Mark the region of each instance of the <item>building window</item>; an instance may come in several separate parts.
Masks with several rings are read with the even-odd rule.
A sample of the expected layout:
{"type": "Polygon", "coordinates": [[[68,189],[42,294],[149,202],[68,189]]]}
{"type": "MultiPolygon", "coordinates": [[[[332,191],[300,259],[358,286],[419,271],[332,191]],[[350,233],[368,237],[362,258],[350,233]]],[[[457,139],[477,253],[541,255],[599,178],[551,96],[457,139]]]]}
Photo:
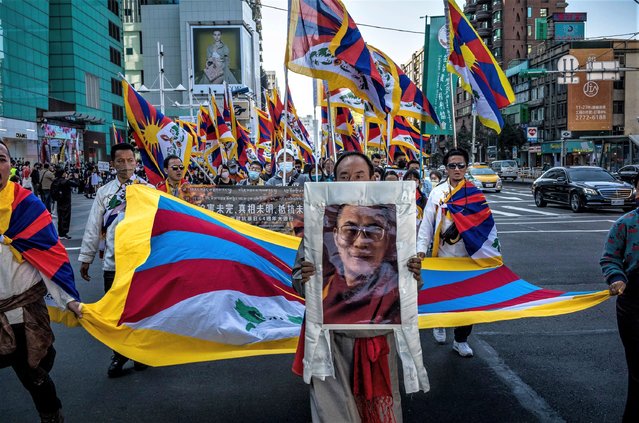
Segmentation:
{"type": "Polygon", "coordinates": [[[110,47],[110,61],[114,64],[118,66],[121,66],[121,53],[116,49],[112,47],[110,47]]]}
{"type": "Polygon", "coordinates": [[[622,101],[613,101],[613,114],[624,114],[624,102],[622,101]]]}
{"type": "Polygon", "coordinates": [[[133,48],[127,47],[126,50],[126,55],[133,55],[134,53],[134,52],[133,48]]]}
{"type": "Polygon", "coordinates": [[[109,22],[108,26],[109,32],[109,36],[119,42],[121,38],[120,33],[120,27],[116,24],[110,21],[109,22]]]}
{"type": "Polygon", "coordinates": [[[533,14],[533,9],[532,7],[528,7],[527,10],[527,18],[532,18],[533,14]]]}
{"type": "Polygon", "coordinates": [[[124,11],[124,16],[132,16],[132,9],[130,8],[125,8],[124,11]]]}
{"type": "Polygon", "coordinates": [[[532,36],[532,25],[527,25],[527,35],[528,37],[532,36]]]}
{"type": "Polygon", "coordinates": [[[114,14],[119,17],[119,0],[107,0],[109,12],[110,11],[114,14]]]}
{"type": "Polygon", "coordinates": [[[114,120],[123,121],[124,119],[124,110],[122,106],[116,104],[112,104],[112,117],[114,120]]]}
{"type": "Polygon", "coordinates": [[[99,78],[94,75],[89,73],[85,73],[85,81],[86,101],[86,106],[96,109],[100,109],[100,95],[99,78]]]}
{"type": "Polygon", "coordinates": [[[123,94],[122,86],[121,82],[117,79],[113,78],[111,78],[111,91],[112,93],[121,97],[123,94]]]}
{"type": "Polygon", "coordinates": [[[540,17],[547,17],[548,15],[548,8],[541,8],[540,11],[540,17]]]}
{"type": "Polygon", "coordinates": [[[502,18],[502,12],[501,10],[496,12],[493,15],[493,23],[497,23],[501,22],[502,18]]]}
{"type": "Polygon", "coordinates": [[[533,45],[529,44],[527,46],[527,54],[530,55],[532,51],[532,46],[533,45]]]}
{"type": "Polygon", "coordinates": [[[500,40],[501,40],[502,36],[502,30],[499,28],[498,28],[494,30],[493,35],[493,41],[500,40]]]}
{"type": "Polygon", "coordinates": [[[615,89],[622,90],[625,88],[625,79],[624,75],[621,75],[619,80],[615,80],[613,84],[613,88],[615,89]]]}

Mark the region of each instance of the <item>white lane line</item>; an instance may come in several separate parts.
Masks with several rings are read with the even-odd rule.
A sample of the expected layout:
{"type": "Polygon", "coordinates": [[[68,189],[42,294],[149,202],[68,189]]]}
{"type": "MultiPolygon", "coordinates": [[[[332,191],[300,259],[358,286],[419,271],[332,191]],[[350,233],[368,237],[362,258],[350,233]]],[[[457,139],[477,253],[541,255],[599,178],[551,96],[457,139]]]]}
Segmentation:
{"type": "Polygon", "coordinates": [[[504,208],[511,210],[522,211],[530,213],[545,215],[552,216],[557,216],[557,214],[555,213],[545,212],[537,210],[527,209],[522,208],[513,206],[501,206],[504,208]]]}
{"type": "Polygon", "coordinates": [[[530,386],[523,381],[504,361],[499,355],[496,350],[485,341],[476,338],[474,344],[475,348],[481,351],[481,357],[502,381],[510,388],[513,395],[517,399],[521,406],[536,416],[539,421],[546,422],[565,422],[557,412],[530,386]]]}
{"type": "Polygon", "coordinates": [[[591,233],[600,232],[605,232],[605,233],[609,232],[609,229],[597,230],[592,230],[576,229],[574,230],[532,230],[510,231],[498,231],[499,234],[509,234],[532,233],[580,233],[593,232],[591,233]]]}
{"type": "Polygon", "coordinates": [[[80,247],[70,247],[65,249],[68,251],[74,251],[79,250],[82,248],[80,247]]]}
{"type": "Polygon", "coordinates": [[[493,195],[489,198],[498,198],[504,200],[525,201],[524,200],[518,197],[510,197],[497,195],[493,195]]]}
{"type": "Polygon", "coordinates": [[[518,217],[522,215],[511,213],[505,212],[498,210],[491,209],[493,215],[494,214],[499,216],[512,217],[518,217]]]}
{"type": "Polygon", "coordinates": [[[497,331],[478,331],[475,335],[482,336],[553,336],[576,336],[587,335],[610,334],[618,334],[618,329],[614,329],[589,329],[579,330],[557,331],[553,330],[552,332],[544,331],[543,332],[535,331],[528,332],[524,331],[513,332],[503,331],[505,332],[497,331]]]}
{"type": "Polygon", "coordinates": [[[614,223],[614,220],[550,220],[550,217],[549,220],[543,221],[520,221],[522,220],[516,221],[506,221],[500,222],[500,226],[505,225],[521,225],[544,224],[564,224],[587,223],[606,223],[604,222],[614,223]]]}

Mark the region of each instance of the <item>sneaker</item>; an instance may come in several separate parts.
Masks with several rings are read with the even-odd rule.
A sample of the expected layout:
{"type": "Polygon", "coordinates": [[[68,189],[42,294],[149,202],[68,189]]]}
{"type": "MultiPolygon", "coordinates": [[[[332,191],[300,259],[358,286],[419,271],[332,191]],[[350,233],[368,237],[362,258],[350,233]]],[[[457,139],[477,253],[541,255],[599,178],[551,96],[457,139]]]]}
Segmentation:
{"type": "Polygon", "coordinates": [[[433,331],[433,335],[435,339],[438,344],[445,344],[446,340],[446,329],[444,328],[434,328],[433,331]]]}
{"type": "Polygon", "coordinates": [[[109,378],[114,378],[122,376],[125,374],[123,367],[129,359],[125,357],[117,356],[112,356],[112,360],[107,373],[109,378]]]}
{"type": "Polygon", "coordinates": [[[454,341],[453,344],[453,350],[457,352],[461,357],[473,357],[473,351],[467,342],[460,342],[454,341]]]}
{"type": "Polygon", "coordinates": [[[64,240],[68,240],[72,239],[71,237],[67,235],[62,235],[64,236],[60,236],[59,238],[64,240]]]}

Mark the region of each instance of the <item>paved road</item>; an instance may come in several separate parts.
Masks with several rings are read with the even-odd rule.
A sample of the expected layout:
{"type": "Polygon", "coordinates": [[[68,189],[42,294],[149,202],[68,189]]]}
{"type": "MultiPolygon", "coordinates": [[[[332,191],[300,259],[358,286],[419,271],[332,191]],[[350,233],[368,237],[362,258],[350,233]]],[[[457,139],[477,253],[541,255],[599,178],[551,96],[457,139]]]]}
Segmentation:
{"type": "MultiPolygon", "coordinates": [[[[625,361],[616,328],[613,300],[597,307],[572,315],[477,325],[470,340],[476,354],[473,359],[462,359],[451,352],[451,333],[448,345],[436,346],[429,330],[421,333],[425,361],[431,381],[431,391],[403,397],[404,422],[535,422],[540,421],[619,422],[625,398],[625,361]]],[[[105,377],[111,352],[82,330],[56,326],[58,356],[53,374],[69,422],[309,422],[308,388],[290,372],[292,355],[270,356],[147,369],[115,380],[105,377]]],[[[502,192],[487,194],[497,222],[506,263],[524,279],[547,288],[575,291],[604,289],[598,261],[607,230],[621,211],[604,211],[574,214],[567,208],[552,206],[542,209],[535,208],[527,185],[507,184],[502,192]]],[[[24,422],[38,420],[29,399],[10,370],[0,371],[0,422],[24,422]]],[[[74,199],[74,217],[71,232],[74,239],[65,242],[76,270],[79,241],[91,201],[79,196],[74,199]]],[[[92,282],[77,281],[85,302],[95,301],[102,295],[100,273],[97,264],[91,267],[92,282]]]]}

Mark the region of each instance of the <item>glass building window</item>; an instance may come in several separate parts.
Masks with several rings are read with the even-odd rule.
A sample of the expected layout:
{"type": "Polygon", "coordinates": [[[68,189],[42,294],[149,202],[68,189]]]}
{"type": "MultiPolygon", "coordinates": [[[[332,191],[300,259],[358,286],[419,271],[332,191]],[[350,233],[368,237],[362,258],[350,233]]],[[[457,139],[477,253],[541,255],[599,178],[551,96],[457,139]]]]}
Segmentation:
{"type": "Polygon", "coordinates": [[[118,79],[112,78],[111,79],[111,92],[116,95],[121,96],[123,95],[122,85],[120,81],[118,79]]]}
{"type": "Polygon", "coordinates": [[[124,108],[121,106],[116,104],[112,104],[112,117],[114,120],[123,121],[124,119],[124,108]]]}
{"type": "Polygon", "coordinates": [[[622,101],[613,101],[613,113],[616,114],[624,114],[625,107],[624,106],[624,102],[622,101]]]}
{"type": "Polygon", "coordinates": [[[540,17],[547,17],[548,15],[548,8],[541,8],[540,11],[540,17]]]}
{"type": "Polygon", "coordinates": [[[119,17],[119,0],[108,0],[108,10],[112,12],[114,14],[119,17]]]}
{"type": "Polygon", "coordinates": [[[110,47],[110,61],[114,64],[118,66],[121,66],[121,53],[116,49],[112,47],[110,47]]]}
{"type": "Polygon", "coordinates": [[[86,106],[96,109],[100,109],[100,95],[99,82],[100,82],[98,77],[89,73],[85,73],[86,106]]]}
{"type": "Polygon", "coordinates": [[[120,41],[121,37],[120,32],[120,27],[116,24],[111,21],[110,20],[108,24],[109,36],[117,41],[120,41]]]}
{"type": "Polygon", "coordinates": [[[533,14],[533,9],[532,7],[528,7],[527,10],[527,16],[528,18],[532,18],[533,14]]]}

